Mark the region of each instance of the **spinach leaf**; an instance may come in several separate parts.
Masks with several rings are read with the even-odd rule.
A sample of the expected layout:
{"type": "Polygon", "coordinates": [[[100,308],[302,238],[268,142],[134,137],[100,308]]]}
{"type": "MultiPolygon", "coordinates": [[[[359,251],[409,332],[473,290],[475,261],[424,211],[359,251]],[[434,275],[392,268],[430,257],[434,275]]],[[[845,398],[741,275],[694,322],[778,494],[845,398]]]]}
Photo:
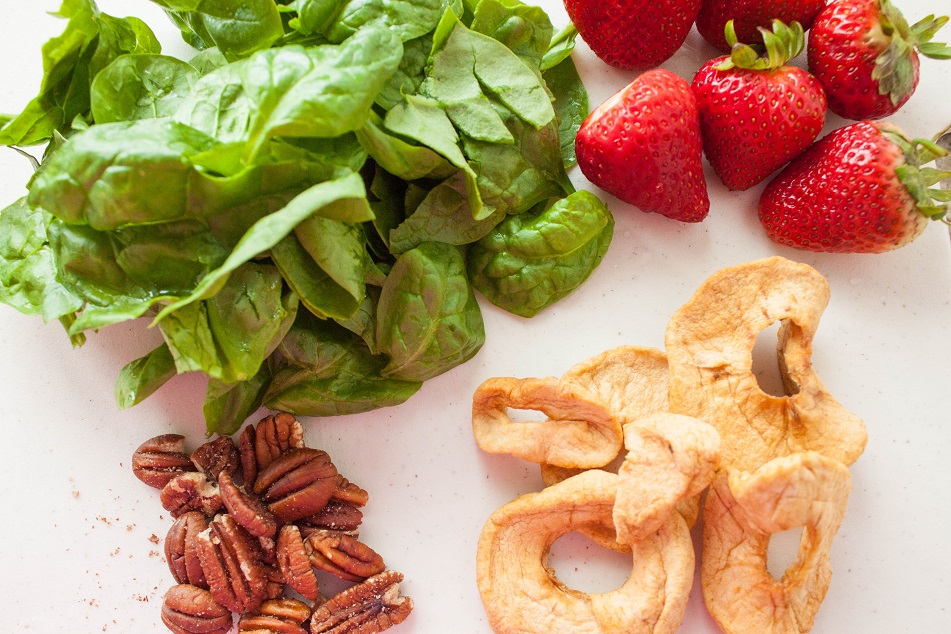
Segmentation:
{"type": "Polygon", "coordinates": [[[433,50],[428,75],[419,90],[443,103],[454,124],[466,135],[487,142],[510,143],[514,140],[484,92],[483,87],[519,117],[536,128],[544,127],[554,119],[554,111],[548,93],[539,76],[502,43],[492,37],[467,29],[451,11],[447,11],[435,32],[433,50]]]}
{"type": "Polygon", "coordinates": [[[212,47],[200,51],[189,59],[188,63],[203,76],[228,64],[229,62],[222,52],[216,47],[212,47]]]}
{"type": "Polygon", "coordinates": [[[263,401],[263,396],[272,378],[270,366],[266,362],[252,378],[235,383],[228,383],[209,377],[203,409],[207,434],[231,435],[235,433],[253,412],[259,408],[263,401]]]}
{"type": "Polygon", "coordinates": [[[306,34],[323,33],[331,42],[340,42],[351,36],[361,28],[370,25],[391,29],[405,42],[430,32],[438,23],[447,4],[446,0],[296,0],[290,6],[299,15],[290,22],[291,27],[306,34]]]}
{"type": "Polygon", "coordinates": [[[24,197],[0,211],[0,273],[0,300],[25,314],[39,314],[46,322],[80,310],[84,301],[61,281],[55,255],[48,242],[47,228],[52,220],[51,216],[41,209],[30,209],[24,197]]]}
{"type": "Polygon", "coordinates": [[[425,70],[432,47],[432,37],[430,33],[415,39],[403,43],[404,52],[397,69],[386,81],[377,96],[376,103],[387,111],[403,100],[404,95],[412,95],[417,93],[425,77],[425,70]]]}
{"type": "Polygon", "coordinates": [[[539,7],[528,5],[517,0],[481,0],[475,8],[469,29],[490,36],[502,43],[531,67],[538,70],[552,40],[553,28],[547,13],[539,7]]]}
{"type": "Polygon", "coordinates": [[[584,281],[601,261],[611,241],[614,223],[608,208],[594,194],[581,190],[555,203],[545,211],[514,216],[501,223],[487,236],[469,249],[468,270],[473,286],[494,304],[522,317],[530,317],[569,293],[584,281]]]}
{"type": "Polygon", "coordinates": [[[386,30],[367,27],[339,45],[328,45],[311,48],[291,46],[260,51],[244,60],[228,65],[201,78],[174,118],[227,142],[246,141],[245,162],[252,165],[268,140],[276,136],[303,137],[334,137],[362,128],[379,90],[398,66],[402,53],[402,46],[396,35],[386,30]]]}
{"type": "Polygon", "coordinates": [[[190,295],[164,308],[156,317],[156,321],[191,303],[214,295],[227,280],[231,272],[260,253],[273,247],[292,231],[297,224],[312,215],[318,214],[323,217],[344,222],[363,222],[373,218],[367,200],[363,181],[359,175],[351,173],[336,180],[319,183],[297,196],[281,210],[270,214],[257,221],[240,240],[223,264],[205,277],[190,295]]]}
{"type": "Polygon", "coordinates": [[[403,403],[421,387],[421,382],[381,376],[381,372],[387,362],[385,357],[372,354],[365,344],[359,337],[333,322],[320,320],[304,310],[278,348],[282,360],[264,397],[264,404],[269,408],[282,411],[290,411],[307,416],[325,416],[358,413],[403,403]]]}
{"type": "Polygon", "coordinates": [[[187,63],[169,56],[147,54],[127,55],[118,56],[96,76],[91,85],[91,112],[97,124],[151,118],[162,118],[171,116],[190,92],[192,86],[200,76],[198,71],[187,63]]]}
{"type": "Polygon", "coordinates": [[[311,217],[298,224],[293,234],[286,237],[271,248],[271,256],[285,279],[307,308],[318,317],[348,319],[357,311],[365,295],[365,280],[367,260],[362,229],[358,226],[317,217],[311,217]]]}
{"type": "Polygon", "coordinates": [[[92,0],[64,0],[56,15],[68,19],[67,24],[62,34],[49,40],[42,48],[44,73],[37,96],[26,105],[22,112],[3,121],[0,130],[0,145],[36,145],[50,140],[56,131],[67,133],[73,121],[90,111],[90,84],[101,69],[118,56],[127,53],[159,53],[161,47],[151,30],[140,20],[133,18],[117,18],[101,13],[92,0]]]}
{"type": "Polygon", "coordinates": [[[377,311],[377,348],[391,359],[383,371],[383,376],[415,381],[424,381],[464,362],[474,356],[484,343],[485,335],[481,312],[466,276],[465,261],[457,247],[437,242],[427,242],[401,255],[397,260],[383,285],[377,311]]]}
{"type": "Polygon", "coordinates": [[[468,196],[468,184],[464,173],[458,171],[456,175],[447,179],[432,189],[409,216],[389,233],[390,250],[395,254],[403,253],[427,241],[436,241],[454,245],[463,245],[476,241],[488,233],[505,215],[504,210],[498,210],[492,215],[480,220],[474,219],[468,196]]]}
{"type": "Polygon", "coordinates": [[[74,135],[44,163],[31,182],[28,200],[31,206],[44,208],[68,223],[86,223],[96,229],[109,229],[133,223],[167,221],[194,215],[190,190],[198,176],[191,163],[190,157],[214,147],[215,140],[192,128],[165,119],[147,119],[133,122],[120,122],[97,125],[74,135]]]}
{"type": "Polygon", "coordinates": [[[442,156],[430,148],[409,143],[394,135],[390,134],[381,127],[379,122],[371,118],[356,134],[360,142],[377,164],[388,172],[404,180],[415,180],[423,178],[445,178],[457,169],[442,156]]]}
{"type": "Polygon", "coordinates": [[[164,343],[144,356],[131,362],[122,368],[116,381],[115,390],[116,401],[120,409],[126,409],[139,403],[156,391],[171,379],[176,373],[175,363],[170,350],[164,343]]]}
{"type": "Polygon", "coordinates": [[[576,164],[575,141],[578,131],[589,112],[589,102],[588,95],[573,61],[570,57],[566,58],[542,74],[554,98],[554,105],[557,116],[562,158],[565,168],[568,169],[576,164]]]}
{"type": "Polygon", "coordinates": [[[284,34],[283,23],[274,0],[151,0],[165,9],[182,31],[185,40],[197,48],[217,47],[227,58],[234,59],[246,56],[256,51],[267,48],[284,34]]]}
{"type": "Polygon", "coordinates": [[[384,120],[384,127],[395,134],[418,142],[432,149],[443,156],[454,166],[462,170],[466,181],[468,202],[470,206],[471,215],[478,220],[484,219],[495,211],[493,207],[486,207],[483,202],[477,181],[477,176],[459,147],[459,138],[452,123],[438,102],[428,98],[408,95],[403,101],[392,108],[387,114],[384,120]]]}
{"type": "Polygon", "coordinates": [[[555,121],[538,130],[501,108],[498,112],[517,142],[510,145],[491,143],[464,137],[464,151],[470,162],[477,169],[479,186],[485,205],[501,209],[510,215],[521,213],[552,197],[559,197],[575,190],[564,169],[559,133],[555,121]]]}
{"type": "Polygon", "coordinates": [[[553,37],[545,54],[542,60],[540,68],[543,73],[557,66],[569,57],[575,46],[578,33],[576,28],[573,23],[569,22],[562,30],[553,37]]]}
{"type": "Polygon", "coordinates": [[[234,271],[220,291],[206,301],[186,305],[166,315],[159,325],[173,355],[178,372],[200,371],[218,380],[231,383],[252,378],[291,326],[297,311],[298,301],[296,295],[284,293],[282,279],[275,267],[265,264],[246,263],[234,271]]]}

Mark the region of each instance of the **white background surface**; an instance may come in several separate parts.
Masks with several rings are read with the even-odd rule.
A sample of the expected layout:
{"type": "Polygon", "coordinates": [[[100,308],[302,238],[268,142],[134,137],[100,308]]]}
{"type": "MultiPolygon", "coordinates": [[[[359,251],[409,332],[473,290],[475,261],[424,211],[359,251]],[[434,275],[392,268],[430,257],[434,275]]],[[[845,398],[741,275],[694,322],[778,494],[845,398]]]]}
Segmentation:
{"type": "MultiPolygon", "coordinates": [[[[776,246],[765,237],[754,213],[761,186],[745,193],[728,193],[707,168],[712,210],[703,224],[689,225],[642,213],[605,195],[617,217],[615,239],[601,267],[577,293],[529,321],[483,304],[488,342],[471,362],[429,382],[406,405],[347,418],[305,419],[308,444],[327,450],[344,474],[371,492],[361,537],[407,578],[402,587],[417,603],[413,615],[394,633],[489,633],[475,584],[475,544],[483,522],[494,509],[518,495],[542,487],[536,467],[513,458],[482,454],[470,435],[470,405],[473,389],[490,376],[558,376],[572,364],[623,343],[662,348],[666,321],[708,275],[722,267],[775,254],[811,264],[829,278],[833,295],[815,340],[814,366],[832,394],[866,421],[870,438],[865,455],[852,467],[853,487],[848,513],[832,550],[833,581],[813,631],[825,633],[933,633],[951,631],[951,547],[949,543],[951,464],[948,381],[951,364],[951,251],[947,229],[936,224],[912,245],[883,256],[816,255],[776,246]]],[[[198,377],[180,376],[138,407],[119,412],[113,399],[113,383],[121,366],[155,346],[160,336],[140,322],[111,326],[74,351],[61,328],[0,305],[0,428],[4,437],[0,474],[3,521],[0,525],[0,595],[5,608],[4,631],[146,633],[166,631],[159,621],[160,599],[172,580],[160,551],[170,520],[159,504],[158,495],[131,476],[130,455],[140,442],[159,433],[186,433],[192,448],[204,440],[200,407],[205,386],[198,377]]],[[[39,46],[64,24],[43,14],[58,2],[8,3],[0,29],[0,112],[17,112],[35,94],[41,71],[39,46]]],[[[608,591],[624,580],[630,563],[579,538],[569,537],[557,542],[552,565],[567,584],[589,591],[608,591]]],[[[921,86],[908,105],[891,120],[915,136],[930,136],[951,122],[951,64],[923,60],[921,86]]],[[[633,75],[607,68],[582,43],[574,55],[595,106],[631,80],[633,75]]],[[[187,53],[173,28],[150,2],[101,1],[104,12],[137,15],[152,25],[172,55],[187,53]]],[[[10,150],[0,152],[0,193],[4,206],[23,194],[31,167],[10,150]]],[[[715,52],[693,31],[683,49],[663,66],[688,79],[715,52]]],[[[695,587],[681,633],[717,632],[695,587]]],[[[910,21],[950,7],[938,0],[901,2],[910,21]]],[[[568,21],[559,2],[541,1],[558,29],[568,21]]],[[[571,175],[579,187],[591,188],[576,169],[571,175]]],[[[846,123],[830,115],[827,131],[846,123]]]]}

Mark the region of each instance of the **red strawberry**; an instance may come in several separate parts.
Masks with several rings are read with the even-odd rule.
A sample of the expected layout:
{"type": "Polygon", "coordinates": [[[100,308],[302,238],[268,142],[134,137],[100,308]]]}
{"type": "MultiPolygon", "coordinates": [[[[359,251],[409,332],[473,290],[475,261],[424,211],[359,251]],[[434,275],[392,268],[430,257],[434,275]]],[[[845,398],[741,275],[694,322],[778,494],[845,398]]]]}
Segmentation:
{"type": "Polygon", "coordinates": [[[701,0],[564,0],[566,11],[582,38],[598,57],[610,65],[623,70],[643,70],[656,67],[669,58],[680,48],[691,29],[699,11],[701,0]]]}
{"type": "Polygon", "coordinates": [[[686,81],[666,70],[658,69],[644,73],[592,112],[583,123],[576,137],[576,152],[581,170],[592,183],[646,212],[656,212],[683,222],[699,222],[708,214],[709,204],[702,166],[702,147],[696,101],[686,81]]]}
{"type": "Polygon", "coordinates": [[[768,28],[775,18],[788,24],[795,21],[801,24],[804,29],[808,29],[819,11],[826,4],[825,0],[703,0],[696,23],[698,31],[708,42],[722,52],[730,52],[730,47],[724,36],[725,24],[732,19],[738,40],[742,42],[749,42],[758,39],[758,27],[768,28]]]}
{"type": "Polygon", "coordinates": [[[708,61],[693,78],[692,88],[697,98],[704,152],[721,181],[731,190],[744,190],[756,185],[808,147],[823,129],[826,110],[825,94],[819,82],[803,69],[786,65],[787,61],[801,53],[804,43],[803,28],[794,21],[789,28],[777,19],[771,31],[761,29],[767,55],[763,58],[751,47],[736,43],[736,36],[728,21],[727,40],[733,50],[731,57],[721,57],[708,61]]]}
{"type": "Polygon", "coordinates": [[[947,17],[936,18],[932,15],[910,26],[896,7],[888,0],[839,0],[827,6],[815,19],[808,44],[808,61],[810,70],[821,82],[827,93],[829,109],[843,117],[856,120],[877,119],[893,114],[911,97],[919,81],[919,54],[938,59],[951,59],[951,47],[930,40],[947,21],[947,17]]]}
{"type": "Polygon", "coordinates": [[[891,250],[908,244],[922,232],[930,219],[944,219],[951,191],[929,188],[951,174],[920,166],[948,153],[930,141],[921,139],[910,141],[893,125],[883,122],[859,122],[836,130],[823,138],[787,166],[764,190],[759,205],[759,217],[770,238],[779,243],[803,250],[831,252],[876,253],[891,250]]]}

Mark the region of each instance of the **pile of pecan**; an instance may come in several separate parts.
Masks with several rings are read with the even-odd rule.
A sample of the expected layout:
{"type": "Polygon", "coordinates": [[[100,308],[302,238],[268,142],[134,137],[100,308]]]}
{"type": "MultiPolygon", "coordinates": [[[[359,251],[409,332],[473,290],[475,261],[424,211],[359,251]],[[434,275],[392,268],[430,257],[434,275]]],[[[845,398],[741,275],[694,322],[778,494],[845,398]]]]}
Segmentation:
{"type": "Polygon", "coordinates": [[[142,444],[133,454],[133,472],[142,482],[161,490],[161,504],[176,519],[165,540],[165,556],[177,584],[165,594],[161,620],[175,634],[225,634],[234,627],[234,614],[239,614],[238,633],[265,634],[375,634],[403,621],[414,607],[411,598],[399,595],[400,573],[387,569],[381,556],[357,538],[368,493],[342,476],[326,452],[304,446],[302,425],[292,416],[281,412],[244,428],[237,445],[228,437],[217,437],[188,455],[183,436],[172,434],[155,437],[142,444]],[[325,572],[355,584],[329,599],[320,595],[318,577],[325,572]]]}

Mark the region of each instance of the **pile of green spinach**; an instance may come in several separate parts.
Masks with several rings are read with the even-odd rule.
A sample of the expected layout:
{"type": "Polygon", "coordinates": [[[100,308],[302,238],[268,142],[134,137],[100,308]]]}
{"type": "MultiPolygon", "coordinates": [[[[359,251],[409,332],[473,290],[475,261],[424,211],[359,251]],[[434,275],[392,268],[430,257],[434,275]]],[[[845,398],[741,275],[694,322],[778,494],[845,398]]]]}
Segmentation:
{"type": "Polygon", "coordinates": [[[572,187],[565,170],[573,164],[573,137],[588,109],[587,95],[570,56],[576,34],[571,26],[557,35],[544,11],[515,0],[156,0],[198,52],[187,61],[163,55],[153,32],[139,19],[107,16],[90,0],[64,0],[58,14],[68,20],[64,32],[43,46],[44,75],[38,95],[16,116],[0,116],[0,144],[46,147],[25,197],[0,212],[0,300],[20,311],[62,321],[77,346],[86,332],[145,315],[163,332],[163,345],[122,369],[115,388],[120,407],[132,407],[180,372],[201,372],[209,377],[204,413],[209,433],[232,434],[260,404],[302,415],[349,414],[404,402],[426,380],[470,359],[485,342],[484,324],[474,290],[514,314],[530,317],[579,286],[599,263],[612,238],[613,218],[596,196],[572,187]]]}

